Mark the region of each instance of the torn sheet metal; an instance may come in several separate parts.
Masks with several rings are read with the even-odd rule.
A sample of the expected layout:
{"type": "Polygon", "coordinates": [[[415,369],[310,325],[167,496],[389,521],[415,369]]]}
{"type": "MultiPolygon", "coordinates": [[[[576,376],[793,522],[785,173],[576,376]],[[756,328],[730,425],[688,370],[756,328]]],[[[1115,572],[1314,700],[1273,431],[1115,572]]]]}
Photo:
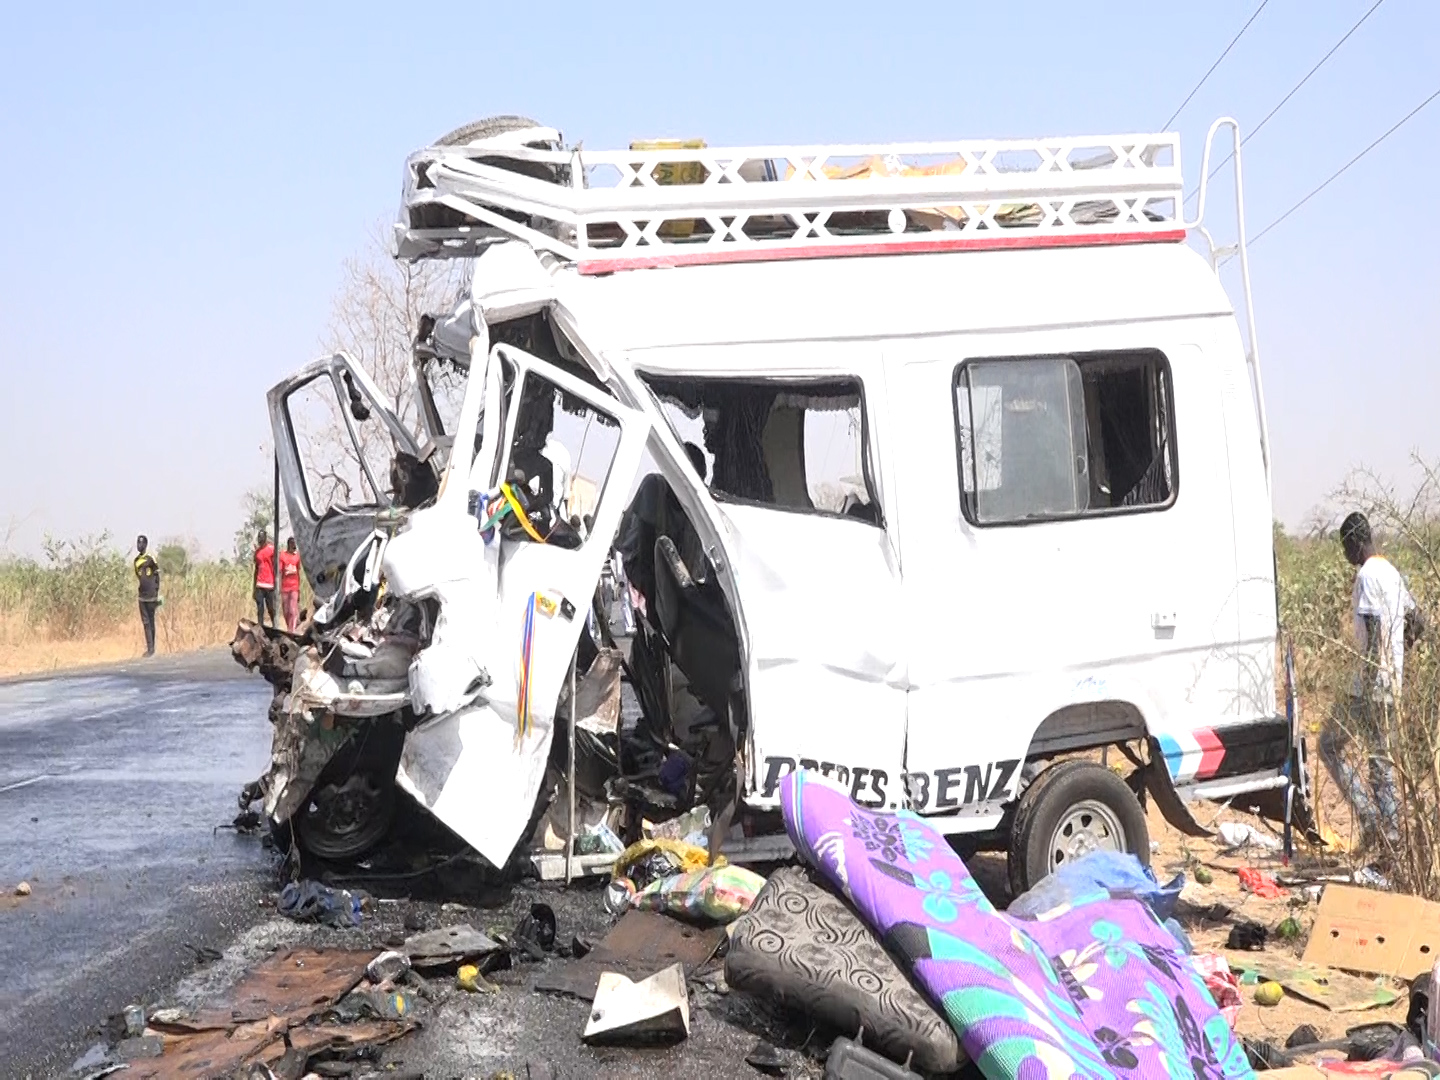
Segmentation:
{"type": "Polygon", "coordinates": [[[677,963],[635,983],[621,974],[606,971],[601,975],[592,1010],[583,1037],[585,1042],[595,1044],[671,1042],[686,1038],[689,1032],[688,989],[683,966],[677,963]]]}
{"type": "Polygon", "coordinates": [[[505,947],[469,925],[462,924],[416,934],[406,938],[402,948],[412,965],[418,969],[442,967],[501,951],[505,947]]]}
{"type": "Polygon", "coordinates": [[[615,648],[602,648],[586,673],[577,683],[576,702],[577,727],[599,735],[616,732],[620,718],[622,670],[624,661],[622,651],[615,648]]]}
{"type": "Polygon", "coordinates": [[[583,958],[565,963],[547,965],[535,980],[536,990],[564,993],[587,1000],[594,999],[601,975],[606,971],[617,972],[638,979],[662,967],[677,964],[689,975],[709,961],[726,938],[723,927],[700,928],[657,913],[632,910],[627,912],[599,944],[583,958]]]}
{"type": "Polygon", "coordinates": [[[517,739],[514,723],[498,714],[489,704],[478,704],[454,714],[443,716],[412,731],[405,741],[396,783],[496,867],[503,867],[529,822],[545,771],[552,734],[551,721],[537,721],[528,734],[517,739]]]}
{"type": "Polygon", "coordinates": [[[355,731],[351,725],[335,725],[328,716],[317,720],[307,720],[303,714],[289,713],[277,707],[272,709],[273,732],[270,769],[262,780],[265,813],[274,820],[288,821],[305,802],[324,768],[355,731]]]}
{"type": "Polygon", "coordinates": [[[335,1003],[362,981],[368,964],[378,954],[378,950],[331,950],[297,948],[276,953],[255,967],[221,999],[200,1011],[188,1024],[192,1029],[217,1028],[276,1017],[298,1023],[335,1003]]]}
{"type": "Polygon", "coordinates": [[[337,677],[327,670],[318,649],[310,645],[302,650],[294,665],[291,692],[282,703],[282,709],[288,713],[312,716],[329,711],[341,716],[359,718],[383,716],[403,708],[408,699],[408,659],[405,665],[406,670],[397,678],[354,679],[337,677]]]}
{"type": "MultiPolygon", "coordinates": [[[[229,1075],[239,1066],[268,1057],[274,1061],[285,1054],[287,1034],[336,1004],[363,979],[367,964],[376,956],[374,951],[347,951],[300,948],[277,953],[255,967],[231,989],[194,1016],[154,1025],[168,1036],[161,1058],[131,1063],[130,1074],[145,1080],[192,1080],[229,1075]]],[[[368,1038],[376,1032],[365,1030],[374,1025],[353,1025],[342,1029],[333,1027],[323,1038],[335,1039],[339,1030],[350,1032],[345,1038],[368,1038]]],[[[405,1025],[389,1025],[395,1038],[410,1029],[405,1025]]],[[[302,1043],[311,1035],[300,1035],[302,1043]]]]}

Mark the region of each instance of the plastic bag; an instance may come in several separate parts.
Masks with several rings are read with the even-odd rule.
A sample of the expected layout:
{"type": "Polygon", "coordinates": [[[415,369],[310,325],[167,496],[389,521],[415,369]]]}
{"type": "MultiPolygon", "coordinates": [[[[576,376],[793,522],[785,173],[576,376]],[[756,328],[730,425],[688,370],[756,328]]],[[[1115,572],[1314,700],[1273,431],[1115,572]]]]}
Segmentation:
{"type": "MultiPolygon", "coordinates": [[[[677,872],[700,870],[710,865],[709,854],[705,849],[678,841],[663,839],[650,839],[637,842],[624,850],[617,858],[612,871],[612,881],[626,876],[642,887],[658,879],[668,877],[677,872]]],[[[726,865],[722,856],[715,865],[726,865]]]]}
{"type": "Polygon", "coordinates": [[[1172,917],[1185,880],[1183,873],[1164,886],[1159,885],[1153,873],[1132,854],[1102,850],[1096,850],[1061,868],[1040,881],[1035,887],[1015,899],[1007,910],[1010,915],[1023,918],[1040,918],[1061,907],[1075,907],[1094,900],[1107,899],[1117,895],[1130,895],[1145,902],[1161,922],[1172,917]]]}
{"type": "Polygon", "coordinates": [[[632,905],[636,908],[728,923],[748,911],[766,879],[747,869],[729,865],[681,873],[653,882],[633,898],[632,905]]]}

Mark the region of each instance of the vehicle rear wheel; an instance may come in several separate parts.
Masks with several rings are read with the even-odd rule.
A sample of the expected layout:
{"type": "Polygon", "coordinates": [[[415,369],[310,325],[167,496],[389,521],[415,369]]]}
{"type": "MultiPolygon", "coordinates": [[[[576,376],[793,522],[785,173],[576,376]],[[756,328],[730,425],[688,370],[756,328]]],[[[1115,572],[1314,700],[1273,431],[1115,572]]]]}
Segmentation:
{"type": "Polygon", "coordinates": [[[292,821],[296,842],[308,854],[328,861],[349,861],[359,858],[379,844],[388,832],[395,817],[396,801],[393,783],[365,771],[350,774],[342,782],[326,784],[316,789],[292,821]]]}
{"type": "Polygon", "coordinates": [[[1130,787],[1112,771],[1092,762],[1071,760],[1055,764],[1040,775],[1022,795],[1012,824],[1008,860],[1012,896],[1019,896],[1051,873],[1095,850],[1130,852],[1146,866],[1149,862],[1149,838],[1144,812],[1130,787]]]}

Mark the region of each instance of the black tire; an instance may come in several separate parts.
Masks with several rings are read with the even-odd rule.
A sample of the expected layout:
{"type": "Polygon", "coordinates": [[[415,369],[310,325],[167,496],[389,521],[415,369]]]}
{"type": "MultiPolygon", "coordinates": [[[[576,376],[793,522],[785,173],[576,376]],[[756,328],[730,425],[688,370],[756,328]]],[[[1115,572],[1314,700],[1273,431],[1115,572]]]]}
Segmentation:
{"type": "Polygon", "coordinates": [[[340,784],[327,784],[315,790],[291,820],[295,842],[307,854],[326,861],[345,862],[356,860],[376,847],[388,834],[396,814],[396,794],[393,781],[366,772],[352,773],[340,784]]]}
{"type": "Polygon", "coordinates": [[[1056,764],[1040,774],[1020,798],[1011,827],[1008,866],[1012,897],[1018,897],[1054,870],[1068,855],[1062,854],[1068,846],[1072,855],[1094,840],[1094,847],[1109,847],[1130,852],[1148,867],[1150,856],[1148,830],[1143,809],[1125,781],[1105,767],[1087,761],[1069,760],[1056,764]],[[1063,857],[1055,859],[1057,846],[1063,857]],[[1071,832],[1061,834],[1062,826],[1071,832]]]}

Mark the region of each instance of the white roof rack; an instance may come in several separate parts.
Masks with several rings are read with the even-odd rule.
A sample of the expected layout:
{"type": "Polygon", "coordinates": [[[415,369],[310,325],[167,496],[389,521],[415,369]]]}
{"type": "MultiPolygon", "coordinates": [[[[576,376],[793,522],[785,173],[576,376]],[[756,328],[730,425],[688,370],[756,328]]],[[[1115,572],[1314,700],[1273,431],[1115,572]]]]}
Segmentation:
{"type": "Polygon", "coordinates": [[[497,239],[517,239],[574,263],[582,274],[703,263],[979,249],[1099,245],[1183,240],[1180,144],[1175,133],[909,144],[656,149],[593,151],[491,139],[421,150],[407,161],[402,207],[395,229],[395,254],[402,259],[472,256],[497,239]]]}

